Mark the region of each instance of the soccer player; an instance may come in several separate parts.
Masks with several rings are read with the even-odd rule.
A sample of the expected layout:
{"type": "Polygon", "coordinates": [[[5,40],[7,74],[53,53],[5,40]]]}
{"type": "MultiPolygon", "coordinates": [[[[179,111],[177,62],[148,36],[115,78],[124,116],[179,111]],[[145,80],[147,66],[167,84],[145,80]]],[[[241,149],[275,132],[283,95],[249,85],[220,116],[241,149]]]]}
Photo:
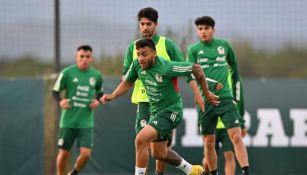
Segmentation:
{"type": "MultiPolygon", "coordinates": [[[[224,170],[226,175],[235,175],[236,165],[234,151],[234,149],[229,137],[225,128],[225,126],[219,116],[218,121],[216,126],[215,137],[215,148],[218,155],[220,145],[223,150],[224,160],[225,158],[225,163],[224,170]]],[[[238,93],[240,93],[240,99],[237,104],[237,108],[241,118],[240,119],[241,134],[242,138],[246,135],[246,131],[244,123],[245,122],[243,118],[245,112],[244,105],[243,87],[241,77],[240,79],[240,89],[238,93]]],[[[204,164],[204,168],[205,172],[204,175],[209,175],[209,170],[207,161],[206,161],[202,164],[204,164]]],[[[231,76],[228,76],[228,82],[231,87],[232,85],[231,76]]]]}
{"type": "Polygon", "coordinates": [[[197,33],[200,41],[190,46],[188,50],[188,62],[200,64],[207,77],[215,80],[223,84],[224,88],[218,91],[212,90],[214,92],[219,95],[221,103],[217,106],[206,103],[205,112],[198,110],[198,120],[201,133],[203,136],[205,158],[208,163],[209,169],[211,174],[217,174],[217,155],[215,149],[215,138],[214,134],[218,118],[219,115],[224,124],[228,134],[234,147],[236,157],[242,169],[243,174],[249,174],[249,165],[247,151],[241,137],[241,132],[239,119],[240,117],[236,107],[236,103],[239,98],[237,91],[240,88],[239,77],[236,60],[234,53],[229,43],[221,39],[217,39],[213,37],[215,30],[215,22],[213,18],[208,16],[197,17],[195,24],[197,27],[197,33]],[[233,84],[233,91],[227,82],[228,72],[229,68],[233,84]]]}
{"type": "Polygon", "coordinates": [[[99,99],[103,94],[103,90],[102,86],[103,82],[102,74],[97,70],[91,66],[93,59],[91,46],[87,45],[83,45],[78,47],[76,55],[76,64],[69,66],[62,70],[53,88],[53,96],[59,104],[62,109],[59,127],[58,142],[59,151],[57,157],[57,175],[63,175],[65,162],[72,146],[76,139],[80,152],[78,158],[77,158],[73,168],[68,174],[71,175],[77,175],[84,166],[90,156],[93,145],[93,126],[94,128],[93,110],[99,106],[99,99]],[[61,98],[60,92],[65,90],[65,97],[61,98]]]}
{"type": "MultiPolygon", "coordinates": [[[[163,36],[159,36],[156,31],[158,24],[158,11],[151,7],[147,7],[141,9],[138,13],[138,18],[139,28],[142,38],[151,38],[155,44],[156,48],[156,52],[158,56],[166,60],[182,62],[184,61],[184,57],[176,45],[173,41],[163,36]]],[[[135,129],[137,135],[143,127],[149,122],[150,115],[149,108],[149,100],[147,95],[146,90],[140,80],[135,80],[133,92],[131,99],[132,103],[137,104],[137,110],[136,114],[135,129]]],[[[129,45],[126,51],[124,59],[123,71],[123,75],[125,75],[132,63],[137,57],[135,43],[137,41],[132,41],[129,45]]],[[[195,80],[189,81],[189,83],[195,95],[196,99],[196,103],[200,106],[204,106],[204,102],[198,90],[197,85],[195,80]]],[[[158,160],[156,162],[156,175],[162,175],[166,167],[166,163],[158,160]]],[[[169,148],[171,147],[172,135],[170,135],[168,144],[169,148]]],[[[177,79],[174,79],[174,83],[177,89],[178,86],[177,79]]],[[[156,144],[154,143],[150,146],[154,147],[156,144]]]]}
{"type": "Polygon", "coordinates": [[[137,52],[137,59],[133,61],[125,77],[112,94],[105,94],[100,100],[105,103],[119,97],[128,91],[134,82],[138,79],[142,82],[146,90],[149,99],[151,116],[149,122],[137,135],[135,140],[136,150],[136,160],[135,175],[144,175],[148,164],[149,153],[148,150],[151,142],[156,142],[156,147],[152,148],[152,158],[162,161],[176,167],[187,174],[194,175],[199,175],[204,171],[201,165],[191,165],[175,152],[171,149],[167,149],[168,138],[172,133],[173,130],[178,126],[182,119],[183,112],[182,99],[177,89],[173,83],[173,78],[180,76],[187,76],[193,73],[199,83],[201,84],[202,90],[207,98],[208,102],[216,106],[219,102],[218,97],[208,90],[208,86],[203,72],[199,65],[185,62],[179,62],[169,61],[157,56],[154,42],[148,38],[138,40],[135,44],[137,52]]]}

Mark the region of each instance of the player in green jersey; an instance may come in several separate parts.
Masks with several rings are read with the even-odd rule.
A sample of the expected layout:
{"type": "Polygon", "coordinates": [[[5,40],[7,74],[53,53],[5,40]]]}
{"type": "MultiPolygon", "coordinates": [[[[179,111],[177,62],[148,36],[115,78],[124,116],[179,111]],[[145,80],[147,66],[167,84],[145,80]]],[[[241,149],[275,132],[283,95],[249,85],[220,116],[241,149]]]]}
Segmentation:
{"type": "Polygon", "coordinates": [[[62,109],[59,129],[58,142],[59,151],[57,157],[57,175],[63,175],[64,171],[65,161],[74,142],[76,140],[80,151],[79,155],[74,165],[74,169],[69,172],[70,175],[76,175],[83,168],[91,154],[91,152],[93,145],[93,126],[94,128],[93,110],[99,106],[99,99],[103,94],[103,90],[102,86],[103,82],[102,76],[100,72],[91,66],[93,59],[91,46],[83,45],[78,47],[76,55],[76,64],[69,66],[62,70],[53,88],[53,95],[62,109]],[[65,90],[65,97],[61,98],[60,92],[65,90]]]}
{"type": "Polygon", "coordinates": [[[214,134],[218,116],[220,116],[224,124],[235,150],[236,157],[242,169],[243,174],[249,174],[249,167],[247,151],[241,137],[241,132],[239,119],[240,117],[235,104],[240,100],[237,91],[240,88],[239,77],[236,60],[234,53],[229,43],[224,40],[214,38],[213,36],[215,29],[214,27],[215,23],[214,19],[208,16],[204,16],[196,19],[195,24],[197,27],[197,33],[200,41],[190,46],[188,50],[188,62],[200,64],[207,77],[215,80],[223,84],[224,88],[218,91],[211,89],[215,94],[219,95],[221,103],[216,107],[206,103],[206,111],[204,112],[198,110],[198,120],[201,133],[203,137],[205,157],[208,162],[209,169],[211,174],[216,174],[217,170],[217,157],[215,149],[215,138],[214,134]],[[232,79],[232,89],[227,82],[229,71],[232,79]]]}
{"type": "MultiPolygon", "coordinates": [[[[151,7],[147,7],[141,9],[138,13],[139,30],[141,34],[142,38],[150,38],[154,41],[156,48],[157,54],[158,56],[167,60],[182,62],[184,61],[184,57],[174,42],[168,38],[158,35],[156,30],[158,25],[158,11],[151,7]]],[[[150,115],[149,108],[149,100],[146,91],[141,81],[137,80],[134,84],[133,93],[131,99],[132,103],[137,104],[137,109],[135,127],[136,133],[139,133],[142,128],[149,122],[150,115]]],[[[126,51],[124,59],[123,70],[123,77],[127,72],[132,63],[137,57],[136,53],[135,40],[129,44],[129,45],[126,51]]],[[[197,89],[197,85],[195,80],[189,82],[189,86],[190,85],[196,97],[196,102],[199,106],[203,106],[204,102],[201,95],[197,89]]],[[[156,163],[156,175],[162,175],[165,170],[166,166],[165,162],[157,160],[156,163]]],[[[169,142],[169,148],[171,147],[172,135],[170,135],[169,142]]],[[[177,79],[174,79],[174,83],[176,84],[176,88],[178,88],[177,79]]],[[[151,145],[155,147],[155,142],[151,145]]]]}
{"type": "MultiPolygon", "coordinates": [[[[233,144],[232,144],[230,139],[227,133],[227,129],[225,129],[225,126],[219,116],[218,121],[216,126],[215,137],[215,148],[218,155],[220,144],[222,149],[223,149],[223,153],[225,161],[224,172],[225,170],[225,175],[235,175],[236,164],[235,159],[233,144]]],[[[240,77],[240,89],[238,93],[240,94],[240,100],[237,104],[237,108],[241,118],[240,119],[241,134],[242,138],[246,135],[246,131],[244,123],[245,122],[243,118],[245,112],[243,90],[242,80],[240,77]]],[[[204,175],[209,175],[209,171],[208,164],[206,160],[204,160],[205,162],[205,166],[204,167],[205,171],[204,175]]],[[[228,83],[232,84],[231,76],[228,76],[228,83]]]]}
{"type": "Polygon", "coordinates": [[[196,165],[193,166],[187,162],[175,152],[171,149],[167,149],[167,139],[174,129],[178,126],[182,119],[183,111],[183,107],[182,100],[177,88],[175,86],[173,80],[174,77],[190,75],[192,72],[200,84],[204,93],[207,98],[209,103],[216,105],[219,103],[218,97],[208,90],[208,86],[203,72],[199,65],[185,62],[181,62],[167,61],[156,55],[156,48],[154,42],[147,37],[136,42],[137,55],[138,59],[133,61],[124,79],[113,92],[114,93],[104,95],[101,99],[102,102],[110,101],[126,93],[132,85],[137,79],[140,79],[145,87],[149,99],[151,116],[149,122],[138,134],[135,139],[136,151],[136,160],[135,175],[141,175],[145,174],[148,163],[149,154],[148,150],[151,142],[155,142],[156,144],[151,153],[153,158],[167,163],[176,167],[185,173],[193,175],[197,174],[201,174],[203,170],[202,166],[196,165]]]}

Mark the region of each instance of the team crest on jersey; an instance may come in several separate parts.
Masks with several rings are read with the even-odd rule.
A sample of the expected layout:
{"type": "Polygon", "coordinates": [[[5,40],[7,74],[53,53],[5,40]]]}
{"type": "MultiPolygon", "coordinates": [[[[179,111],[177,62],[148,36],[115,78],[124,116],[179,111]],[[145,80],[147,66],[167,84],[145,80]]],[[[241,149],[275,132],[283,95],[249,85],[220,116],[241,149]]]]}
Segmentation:
{"type": "Polygon", "coordinates": [[[96,82],[96,79],[93,77],[92,76],[89,80],[89,82],[91,86],[95,86],[96,82]]]}
{"type": "Polygon", "coordinates": [[[144,70],[140,72],[142,73],[140,74],[146,75],[146,71],[144,70]]]}
{"type": "Polygon", "coordinates": [[[217,49],[218,53],[221,54],[225,54],[225,50],[223,46],[219,46],[217,49]]]}
{"type": "Polygon", "coordinates": [[[157,81],[158,82],[163,82],[162,76],[158,74],[157,73],[155,77],[157,81]]]}

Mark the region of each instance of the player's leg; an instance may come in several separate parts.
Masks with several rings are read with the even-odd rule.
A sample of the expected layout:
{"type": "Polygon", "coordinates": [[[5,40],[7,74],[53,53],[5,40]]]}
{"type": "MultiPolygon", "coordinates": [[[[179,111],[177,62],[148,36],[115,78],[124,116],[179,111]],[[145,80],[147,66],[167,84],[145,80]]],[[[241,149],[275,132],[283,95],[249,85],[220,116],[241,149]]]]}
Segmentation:
{"type": "Polygon", "coordinates": [[[239,163],[241,168],[244,175],[248,175],[249,173],[249,167],[248,156],[246,148],[241,136],[241,132],[239,120],[240,117],[235,105],[232,101],[232,98],[231,101],[227,102],[221,106],[219,104],[220,108],[219,111],[223,111],[223,113],[221,118],[224,124],[235,151],[235,155],[239,163]]]}
{"type": "MultiPolygon", "coordinates": [[[[141,102],[137,104],[136,118],[135,125],[135,129],[137,135],[148,123],[150,118],[150,112],[149,107],[150,109],[150,104],[147,102],[141,102]]],[[[148,168],[146,168],[146,170],[145,175],[149,174],[148,173],[148,168]]]]}
{"type": "Polygon", "coordinates": [[[65,164],[71,148],[76,137],[76,133],[74,129],[66,128],[60,128],[59,130],[58,139],[58,143],[59,151],[58,151],[56,163],[57,167],[57,175],[63,175],[64,173],[65,168],[65,164]]]}
{"type": "MultiPolygon", "coordinates": [[[[167,164],[168,163],[158,160],[156,160],[156,166],[155,175],[163,175],[165,171],[167,164]]],[[[173,135],[174,131],[169,135],[167,143],[167,150],[171,150],[172,149],[172,145],[173,135]]],[[[153,143],[155,143],[154,141],[153,143]]]]}
{"type": "Polygon", "coordinates": [[[59,151],[57,155],[57,163],[56,161],[57,169],[57,175],[62,175],[64,174],[65,164],[67,158],[69,154],[69,151],[63,149],[59,149],[59,151]]]}
{"type": "Polygon", "coordinates": [[[244,143],[241,137],[241,131],[240,127],[236,127],[234,128],[229,128],[227,131],[230,138],[233,144],[235,152],[236,157],[239,163],[241,168],[242,168],[243,174],[249,175],[249,169],[248,156],[246,148],[244,143]]]}
{"type": "Polygon", "coordinates": [[[205,108],[206,110],[207,111],[203,112],[200,110],[198,110],[198,120],[200,132],[203,137],[204,153],[203,162],[203,166],[208,166],[209,170],[211,174],[216,174],[217,172],[217,156],[215,148],[215,135],[214,135],[217,122],[216,109],[217,108],[207,103],[206,104],[205,108]]]}
{"type": "MultiPolygon", "coordinates": [[[[147,124],[153,128],[156,132],[157,133],[157,137],[154,141],[156,142],[152,144],[152,154],[153,158],[160,160],[174,166],[183,172],[187,174],[197,175],[202,173],[204,171],[203,170],[202,166],[198,165],[192,165],[186,161],[178,154],[174,151],[170,149],[167,148],[168,141],[167,141],[172,133],[173,130],[178,126],[182,119],[182,113],[174,112],[173,113],[169,112],[163,112],[165,113],[160,113],[151,118],[149,124],[147,124]]],[[[147,126],[141,131],[145,130],[147,126]]]]}
{"type": "Polygon", "coordinates": [[[151,126],[150,125],[146,125],[137,135],[135,139],[136,155],[136,160],[135,175],[141,175],[145,174],[148,165],[149,151],[150,143],[156,139],[158,138],[158,134],[156,130],[151,126]]]}
{"type": "Polygon", "coordinates": [[[78,133],[77,138],[78,136],[78,142],[77,142],[79,149],[79,154],[76,160],[73,169],[69,172],[70,174],[68,175],[77,175],[86,164],[91,154],[93,145],[93,128],[80,128],[82,129],[78,129],[78,133]]]}
{"type": "Polygon", "coordinates": [[[222,146],[224,158],[225,159],[225,163],[224,170],[226,175],[234,175],[235,173],[236,164],[235,161],[234,150],[233,145],[229,137],[226,129],[225,128],[223,129],[217,129],[216,132],[216,136],[218,137],[219,143],[220,141],[222,146]]]}

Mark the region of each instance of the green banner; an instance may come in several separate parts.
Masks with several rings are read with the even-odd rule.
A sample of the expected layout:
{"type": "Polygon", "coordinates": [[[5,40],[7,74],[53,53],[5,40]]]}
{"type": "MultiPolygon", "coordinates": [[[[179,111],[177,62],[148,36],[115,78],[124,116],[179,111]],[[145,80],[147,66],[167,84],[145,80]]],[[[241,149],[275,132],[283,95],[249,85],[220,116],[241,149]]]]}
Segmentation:
{"type": "Polygon", "coordinates": [[[44,85],[42,80],[28,79],[14,79],[10,80],[0,80],[0,141],[1,139],[0,147],[0,175],[42,175],[44,172],[44,164],[43,119],[43,98],[43,94],[44,85]]]}

